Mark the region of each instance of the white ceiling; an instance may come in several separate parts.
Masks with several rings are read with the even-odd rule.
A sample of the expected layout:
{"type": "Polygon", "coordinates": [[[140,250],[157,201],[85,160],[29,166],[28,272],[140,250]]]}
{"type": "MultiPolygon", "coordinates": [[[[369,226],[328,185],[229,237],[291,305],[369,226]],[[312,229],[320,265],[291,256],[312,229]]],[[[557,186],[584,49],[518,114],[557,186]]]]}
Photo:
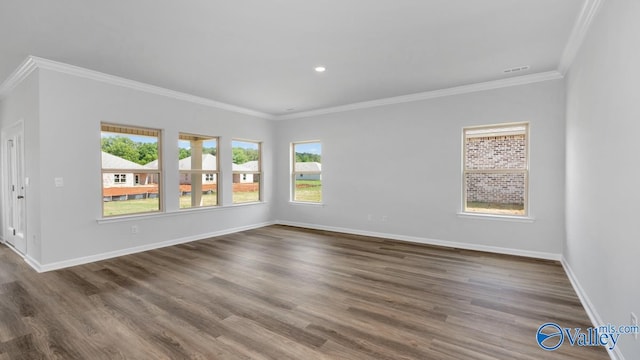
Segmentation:
{"type": "Polygon", "coordinates": [[[114,0],[1,0],[0,5],[0,84],[30,55],[70,64],[274,115],[281,115],[442,89],[559,69],[573,29],[587,0],[225,0],[114,0]],[[529,64],[530,70],[509,74],[502,70],[529,64]],[[316,65],[325,65],[328,71],[321,74],[312,71],[316,65]]]}

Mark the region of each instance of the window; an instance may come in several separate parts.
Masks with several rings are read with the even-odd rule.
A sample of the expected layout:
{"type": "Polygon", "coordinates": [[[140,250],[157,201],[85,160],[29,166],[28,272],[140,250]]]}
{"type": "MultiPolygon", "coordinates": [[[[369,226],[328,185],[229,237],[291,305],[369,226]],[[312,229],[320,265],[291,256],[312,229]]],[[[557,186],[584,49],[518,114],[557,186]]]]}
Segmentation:
{"type": "Polygon", "coordinates": [[[528,123],[466,128],[464,131],[463,208],[465,212],[504,215],[527,216],[528,180],[528,123]]]}
{"type": "Polygon", "coordinates": [[[114,179],[114,183],[126,183],[126,174],[115,174],[113,175],[114,179]]]}
{"type": "Polygon", "coordinates": [[[232,163],[233,176],[233,203],[240,203],[257,202],[261,201],[261,143],[252,141],[232,140],[233,165],[232,163]]]}
{"type": "Polygon", "coordinates": [[[320,142],[315,141],[313,142],[292,143],[292,160],[291,195],[292,201],[318,203],[322,202],[322,174],[321,157],[322,147],[320,142]]]}
{"type": "Polygon", "coordinates": [[[179,161],[178,166],[180,175],[179,192],[179,205],[181,209],[211,206],[218,205],[218,184],[217,180],[219,176],[217,137],[179,133],[178,152],[179,161]]]}
{"type": "Polygon", "coordinates": [[[120,216],[141,213],[159,212],[162,208],[161,188],[158,183],[162,177],[160,155],[160,130],[109,124],[101,124],[102,172],[103,217],[120,216]]]}

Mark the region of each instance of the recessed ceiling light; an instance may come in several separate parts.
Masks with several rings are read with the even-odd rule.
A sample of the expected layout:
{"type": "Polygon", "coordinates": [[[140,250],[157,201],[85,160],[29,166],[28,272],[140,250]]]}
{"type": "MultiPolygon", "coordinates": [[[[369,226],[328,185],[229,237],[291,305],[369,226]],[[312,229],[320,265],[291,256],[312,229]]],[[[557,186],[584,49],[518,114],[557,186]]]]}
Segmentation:
{"type": "Polygon", "coordinates": [[[314,68],[315,71],[320,73],[325,71],[327,69],[323,66],[318,66],[314,68]]]}

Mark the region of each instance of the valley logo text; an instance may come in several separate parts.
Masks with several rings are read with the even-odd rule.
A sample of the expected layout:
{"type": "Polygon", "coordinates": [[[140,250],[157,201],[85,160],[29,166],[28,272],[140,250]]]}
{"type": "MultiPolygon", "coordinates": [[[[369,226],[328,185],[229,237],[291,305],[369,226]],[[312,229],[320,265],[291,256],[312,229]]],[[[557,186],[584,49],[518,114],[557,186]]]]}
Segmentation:
{"type": "Polygon", "coordinates": [[[592,327],[586,328],[583,332],[582,328],[563,328],[559,325],[555,323],[545,323],[538,328],[536,335],[536,339],[539,346],[543,349],[549,351],[553,351],[559,348],[566,340],[572,346],[603,346],[610,350],[614,350],[621,334],[633,334],[639,332],[638,326],[630,325],[617,327],[610,324],[597,327],[592,327]]]}

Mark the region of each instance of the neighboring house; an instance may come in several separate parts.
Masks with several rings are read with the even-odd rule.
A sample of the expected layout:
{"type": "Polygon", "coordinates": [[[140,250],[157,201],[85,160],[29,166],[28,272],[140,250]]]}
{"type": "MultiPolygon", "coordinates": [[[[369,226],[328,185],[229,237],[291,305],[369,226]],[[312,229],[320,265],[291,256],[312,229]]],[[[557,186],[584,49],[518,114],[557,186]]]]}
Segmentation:
{"type": "Polygon", "coordinates": [[[297,162],[295,165],[295,172],[298,173],[295,178],[298,180],[321,180],[321,163],[315,162],[297,162]],[[309,174],[314,173],[316,174],[309,174]]]}
{"type": "MultiPolygon", "coordinates": [[[[144,168],[149,169],[158,169],[158,160],[156,159],[144,165],[144,168]]],[[[149,182],[151,183],[158,184],[159,182],[158,175],[156,174],[150,174],[149,177],[149,182]]]]}
{"type": "Polygon", "coordinates": [[[251,172],[258,172],[259,170],[258,165],[258,161],[250,161],[242,164],[238,164],[232,163],[233,179],[233,183],[254,183],[254,174],[251,172]]]}
{"type": "Polygon", "coordinates": [[[147,167],[105,152],[102,152],[102,170],[123,170],[115,173],[103,173],[103,187],[107,188],[112,187],[132,187],[138,185],[147,185],[153,183],[150,175],[144,172],[147,168],[147,167]]]}
{"type": "MultiPolygon", "coordinates": [[[[217,183],[216,175],[215,173],[217,165],[217,161],[215,156],[210,154],[202,154],[202,170],[211,170],[213,173],[206,173],[202,174],[202,184],[213,184],[217,183]]],[[[179,170],[191,170],[191,157],[186,157],[188,158],[181,159],[178,164],[179,170]]],[[[192,173],[180,173],[180,185],[190,185],[192,173]]]]}

